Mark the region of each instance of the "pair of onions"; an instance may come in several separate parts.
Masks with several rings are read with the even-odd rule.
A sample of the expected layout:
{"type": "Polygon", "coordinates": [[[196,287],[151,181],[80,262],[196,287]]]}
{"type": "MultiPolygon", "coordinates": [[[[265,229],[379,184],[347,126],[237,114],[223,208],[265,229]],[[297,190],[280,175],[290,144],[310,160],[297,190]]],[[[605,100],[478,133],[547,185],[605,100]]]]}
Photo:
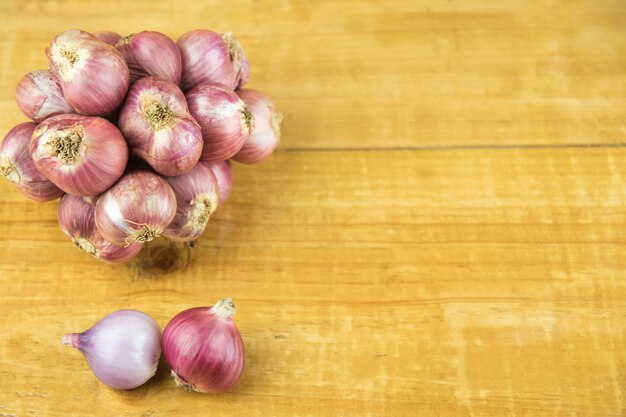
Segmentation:
{"type": "Polygon", "coordinates": [[[271,154],[279,141],[282,116],[267,96],[257,90],[240,88],[249,80],[249,63],[241,46],[231,34],[220,35],[208,30],[195,30],[185,34],[175,42],[160,32],[146,31],[124,37],[112,32],[90,33],[72,29],[57,36],[46,51],[51,69],[34,71],[24,76],[17,86],[16,100],[23,113],[35,122],[20,124],[8,133],[0,149],[0,174],[36,202],[54,200],[64,195],[59,206],[59,224],[77,246],[97,258],[109,262],[124,262],[136,255],[143,243],[161,234],[175,241],[192,241],[202,233],[211,214],[226,198],[230,190],[232,178],[230,159],[244,163],[260,162],[271,154]]]}
{"type": "Polygon", "coordinates": [[[157,322],[146,314],[135,310],[121,310],[107,315],[87,331],[80,333],[67,333],[61,340],[62,344],[76,348],[83,354],[96,377],[105,384],[114,389],[133,389],[143,384],[155,375],[161,353],[163,354],[177,385],[192,390],[205,393],[218,393],[226,390],[236,383],[243,373],[245,359],[244,346],[241,336],[232,319],[235,309],[231,299],[222,299],[211,307],[198,307],[186,310],[176,315],[167,325],[162,338],[157,322]]]}

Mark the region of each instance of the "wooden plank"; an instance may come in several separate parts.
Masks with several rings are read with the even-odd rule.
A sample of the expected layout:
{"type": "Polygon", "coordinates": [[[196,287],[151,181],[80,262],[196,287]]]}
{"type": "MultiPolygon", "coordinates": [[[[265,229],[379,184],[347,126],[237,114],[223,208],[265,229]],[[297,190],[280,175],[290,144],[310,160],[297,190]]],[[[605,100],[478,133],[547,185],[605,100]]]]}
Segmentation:
{"type": "Polygon", "coordinates": [[[2,2],[9,19],[0,29],[3,65],[0,69],[0,132],[4,132],[23,119],[12,99],[16,83],[25,72],[47,66],[43,51],[55,34],[63,29],[78,27],[88,30],[112,29],[124,33],[146,29],[162,30],[175,38],[190,28],[206,27],[236,32],[252,60],[252,86],[268,92],[285,112],[283,148],[295,149],[314,148],[368,148],[540,144],[623,143],[626,139],[626,7],[623,1],[585,0],[561,4],[545,1],[434,2],[430,1],[325,1],[307,2],[273,1],[164,3],[141,1],[107,1],[67,1],[28,2],[12,0],[2,2]]]}
{"type": "Polygon", "coordinates": [[[626,360],[626,282],[624,275],[626,149],[617,148],[556,148],[540,149],[497,149],[366,152],[281,152],[257,167],[237,165],[232,198],[217,212],[206,234],[198,241],[188,267],[172,272],[140,275],[135,266],[106,266],[78,253],[62,236],[55,223],[55,205],[29,203],[3,182],[0,186],[0,341],[0,412],[9,415],[79,416],[85,414],[122,416],[183,414],[189,416],[233,414],[287,416],[356,415],[360,416],[469,415],[623,416],[626,360]],[[114,392],[96,381],[79,353],[59,345],[58,338],[65,332],[86,329],[101,316],[116,309],[134,308],[149,312],[163,327],[172,315],[187,307],[209,304],[221,296],[233,296],[239,308],[236,320],[247,345],[248,359],[245,376],[230,392],[212,397],[176,389],[164,366],[148,385],[129,392],[114,392]]]}

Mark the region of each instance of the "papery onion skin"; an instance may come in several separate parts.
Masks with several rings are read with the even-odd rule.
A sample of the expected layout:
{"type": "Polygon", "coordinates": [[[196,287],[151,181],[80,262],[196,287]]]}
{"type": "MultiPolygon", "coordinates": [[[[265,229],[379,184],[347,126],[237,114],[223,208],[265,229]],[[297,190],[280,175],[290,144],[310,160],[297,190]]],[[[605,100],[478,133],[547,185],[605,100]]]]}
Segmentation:
{"type": "Polygon", "coordinates": [[[97,202],[95,216],[97,230],[106,240],[116,245],[127,245],[146,242],[158,237],[171,222],[176,214],[176,198],[174,192],[166,181],[158,175],[150,172],[138,170],[126,174],[112,187],[100,196],[97,202]]]}
{"type": "Polygon", "coordinates": [[[203,139],[200,127],[189,112],[184,94],[175,84],[152,77],[145,77],[134,83],[122,108],[118,124],[129,144],[132,152],[146,161],[158,172],[163,175],[172,176],[183,174],[195,166],[199,159],[203,148],[203,139]]]}
{"type": "Polygon", "coordinates": [[[254,117],[255,123],[254,129],[251,134],[247,137],[241,149],[232,159],[238,162],[245,163],[257,163],[269,157],[274,151],[280,140],[280,126],[283,116],[273,103],[270,98],[258,90],[250,89],[242,89],[237,91],[238,96],[244,101],[254,117]]]}
{"type": "Polygon", "coordinates": [[[102,118],[71,114],[51,117],[40,124],[33,133],[30,145],[30,154],[38,170],[47,178],[64,191],[70,194],[85,196],[94,196],[106,190],[120,178],[128,160],[128,148],[120,131],[110,122],[102,118]]]}
{"type": "Polygon", "coordinates": [[[102,382],[111,388],[123,390],[132,389],[142,385],[155,375],[161,351],[161,338],[160,329],[157,323],[145,313],[134,310],[120,310],[106,316],[88,330],[82,333],[68,333],[60,340],[63,345],[76,348],[83,354],[96,377],[102,382]]]}
{"type": "Polygon", "coordinates": [[[143,31],[136,34],[131,34],[122,38],[116,45],[117,48],[124,57],[129,68],[131,84],[141,78],[148,76],[154,76],[173,83],[177,85],[181,83],[182,66],[181,55],[177,46],[167,35],[154,31],[143,31]]]}
{"type": "Polygon", "coordinates": [[[110,45],[115,47],[117,43],[121,40],[122,37],[118,33],[110,31],[97,31],[99,32],[94,32],[94,34],[97,38],[110,45]]]}
{"type": "Polygon", "coordinates": [[[254,127],[254,117],[245,104],[234,91],[221,84],[209,83],[196,86],[187,92],[186,96],[189,109],[191,114],[201,127],[204,144],[200,158],[204,161],[219,161],[228,159],[235,155],[241,148],[254,127]]]}
{"type": "Polygon", "coordinates": [[[80,197],[67,194],[61,200],[58,207],[58,221],[61,229],[66,236],[71,239],[72,243],[78,248],[82,250],[94,258],[109,263],[121,263],[126,262],[134,258],[142,248],[142,244],[136,243],[125,247],[114,245],[104,239],[96,228],[94,215],[97,198],[89,197],[80,197]]]}
{"type": "Polygon", "coordinates": [[[20,80],[16,88],[16,101],[19,108],[26,117],[37,122],[40,122],[49,117],[60,114],[73,112],[73,110],[64,97],[61,85],[58,79],[51,71],[45,70],[37,70],[28,73],[20,80]]]}
{"type": "Polygon", "coordinates": [[[248,82],[250,74],[249,71],[249,62],[245,53],[241,45],[235,37],[229,32],[222,35],[222,37],[229,47],[230,56],[234,71],[236,75],[232,89],[238,89],[248,82]]]}
{"type": "Polygon", "coordinates": [[[162,339],[162,348],[165,359],[171,369],[177,385],[203,393],[217,393],[227,390],[237,382],[243,373],[245,361],[245,350],[243,341],[231,317],[236,311],[231,299],[224,299],[219,301],[212,307],[199,307],[186,310],[176,315],[165,328],[162,339]]]}
{"type": "Polygon", "coordinates": [[[223,161],[205,162],[201,162],[209,167],[213,172],[217,180],[218,185],[219,195],[218,205],[222,205],[226,201],[230,194],[232,188],[233,176],[233,171],[231,162],[228,160],[223,161]]]}
{"type": "Polygon", "coordinates": [[[182,175],[171,177],[165,177],[176,195],[177,205],[176,216],[162,234],[170,240],[181,242],[188,242],[197,239],[204,231],[211,215],[218,206],[218,187],[217,180],[213,172],[207,165],[199,163],[190,171],[182,175]]]}
{"type": "Polygon", "coordinates": [[[51,182],[37,170],[29,152],[29,148],[31,136],[38,124],[31,122],[25,122],[16,126],[7,133],[0,147],[0,174],[9,182],[13,184],[26,196],[35,201],[41,202],[54,200],[64,195],[63,191],[51,182]]]}
{"type": "Polygon", "coordinates": [[[50,46],[46,50],[51,71],[59,78],[65,98],[70,105],[78,112],[87,115],[105,115],[114,111],[122,102],[128,90],[129,84],[129,72],[128,67],[121,53],[115,48],[87,32],[79,30],[68,30],[55,37],[50,46]]]}
{"type": "Polygon", "coordinates": [[[177,41],[177,45],[181,53],[182,61],[182,77],[181,86],[184,92],[199,84],[208,82],[221,83],[232,89],[236,88],[239,68],[234,67],[229,43],[219,34],[209,30],[199,29],[184,33],[177,41]]]}

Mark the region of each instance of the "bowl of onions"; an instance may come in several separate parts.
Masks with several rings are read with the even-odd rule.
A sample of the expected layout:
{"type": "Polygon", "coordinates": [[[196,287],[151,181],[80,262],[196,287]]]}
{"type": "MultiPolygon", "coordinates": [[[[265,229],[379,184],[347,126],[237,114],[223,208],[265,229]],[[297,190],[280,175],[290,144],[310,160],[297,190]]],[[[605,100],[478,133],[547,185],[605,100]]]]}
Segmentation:
{"type": "Polygon", "coordinates": [[[19,108],[30,121],[19,124],[7,133],[0,147],[0,174],[28,198],[40,202],[59,200],[58,219],[61,230],[75,246],[97,259],[109,263],[126,263],[138,255],[144,244],[160,236],[175,242],[190,242],[201,237],[212,214],[227,199],[232,187],[232,160],[241,163],[257,163],[269,157],[278,145],[282,115],[268,96],[260,91],[243,87],[250,79],[250,65],[241,45],[231,33],[219,34],[210,30],[199,29],[184,33],[176,42],[160,32],[146,31],[126,36],[107,31],[91,33],[80,30],[68,30],[57,35],[45,50],[50,68],[31,71],[22,77],[16,88],[16,101],[19,108]]]}

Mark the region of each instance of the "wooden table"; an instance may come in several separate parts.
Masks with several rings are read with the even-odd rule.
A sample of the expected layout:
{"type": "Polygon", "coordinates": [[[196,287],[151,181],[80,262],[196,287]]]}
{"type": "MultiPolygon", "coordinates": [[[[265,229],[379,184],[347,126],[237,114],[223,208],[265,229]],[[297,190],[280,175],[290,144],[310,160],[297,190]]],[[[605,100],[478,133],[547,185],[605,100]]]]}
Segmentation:
{"type": "Polygon", "coordinates": [[[24,119],[13,100],[13,88],[25,72],[46,66],[44,49],[55,34],[69,28],[131,32],[156,29],[176,38],[189,29],[202,27],[235,32],[252,62],[251,86],[269,93],[285,114],[282,145],[271,159],[257,166],[235,165],[235,186],[230,200],[216,212],[205,235],[197,241],[189,262],[170,266],[166,249],[153,265],[108,266],[73,249],[56,224],[56,203],[35,204],[2,181],[0,189],[0,416],[589,416],[620,416],[626,414],[626,149],[626,3],[617,0],[539,1],[267,1],[39,1],[5,0],[1,4],[0,127],[2,134],[24,119]],[[129,392],[113,391],[97,381],[79,352],[59,345],[64,332],[85,330],[105,314],[125,307],[146,311],[163,327],[174,314],[191,306],[209,305],[224,295],[233,297],[239,309],[235,319],[247,346],[247,368],[241,381],[228,392],[210,397],[176,388],[164,365],[147,385],[129,392]]]}

